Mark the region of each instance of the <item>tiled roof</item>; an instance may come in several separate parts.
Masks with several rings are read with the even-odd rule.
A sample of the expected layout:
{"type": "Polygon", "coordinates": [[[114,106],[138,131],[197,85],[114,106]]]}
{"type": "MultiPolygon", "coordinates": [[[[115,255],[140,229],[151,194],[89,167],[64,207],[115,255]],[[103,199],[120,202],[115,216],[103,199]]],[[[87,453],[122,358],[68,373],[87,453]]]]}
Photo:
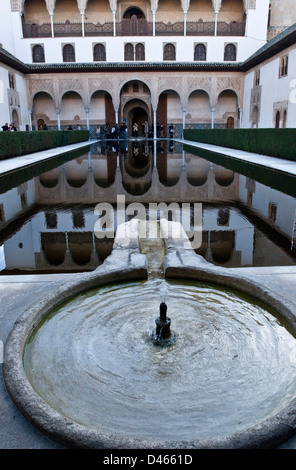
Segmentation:
{"type": "Polygon", "coordinates": [[[296,22],[295,24],[287,28],[269,41],[246,60],[240,64],[240,70],[245,71],[250,69],[255,66],[272,57],[288,47],[296,43],[296,22]]]}

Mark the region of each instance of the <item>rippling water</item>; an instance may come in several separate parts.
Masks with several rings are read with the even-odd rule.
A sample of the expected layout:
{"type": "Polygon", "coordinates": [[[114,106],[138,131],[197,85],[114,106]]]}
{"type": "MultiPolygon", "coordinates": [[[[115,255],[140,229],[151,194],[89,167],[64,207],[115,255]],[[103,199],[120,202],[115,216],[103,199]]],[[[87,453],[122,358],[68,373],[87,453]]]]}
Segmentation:
{"type": "Polygon", "coordinates": [[[187,282],[168,282],[158,279],[151,279],[144,282],[108,285],[78,296],[50,313],[29,339],[25,353],[25,369],[29,379],[38,394],[59,412],[88,427],[105,432],[134,438],[172,441],[222,437],[247,428],[278,412],[293,398],[296,387],[296,342],[294,336],[276,316],[259,304],[230,290],[201,283],[187,282]],[[154,346],[151,337],[159,311],[159,304],[164,291],[173,329],[178,339],[169,349],[154,346]]]}

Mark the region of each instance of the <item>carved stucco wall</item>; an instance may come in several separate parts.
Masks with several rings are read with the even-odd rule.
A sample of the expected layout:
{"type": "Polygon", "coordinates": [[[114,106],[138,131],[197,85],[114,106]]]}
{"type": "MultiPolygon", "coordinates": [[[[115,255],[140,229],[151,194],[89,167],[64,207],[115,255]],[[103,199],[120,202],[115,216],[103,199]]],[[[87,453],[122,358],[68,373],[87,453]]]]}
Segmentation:
{"type": "MultiPolygon", "coordinates": [[[[203,90],[208,94],[210,106],[214,108],[217,104],[220,93],[226,90],[232,90],[237,96],[238,107],[242,106],[243,85],[243,75],[236,72],[224,74],[212,72],[211,76],[206,76],[202,73],[193,75],[189,72],[155,73],[131,73],[115,73],[111,79],[109,74],[102,73],[97,75],[93,74],[87,74],[75,76],[67,74],[61,74],[57,76],[53,74],[47,74],[42,78],[38,78],[33,75],[28,75],[26,79],[28,92],[28,109],[32,109],[34,97],[39,92],[45,92],[51,96],[57,110],[61,109],[63,95],[68,92],[73,91],[80,95],[85,109],[89,109],[93,93],[97,91],[104,91],[110,94],[112,98],[114,108],[119,110],[121,91],[122,87],[131,80],[138,80],[146,84],[149,90],[152,108],[157,109],[159,97],[162,92],[171,90],[177,93],[180,99],[181,109],[186,110],[191,92],[198,90],[203,90]]],[[[136,98],[132,94],[130,98],[136,98]]]]}

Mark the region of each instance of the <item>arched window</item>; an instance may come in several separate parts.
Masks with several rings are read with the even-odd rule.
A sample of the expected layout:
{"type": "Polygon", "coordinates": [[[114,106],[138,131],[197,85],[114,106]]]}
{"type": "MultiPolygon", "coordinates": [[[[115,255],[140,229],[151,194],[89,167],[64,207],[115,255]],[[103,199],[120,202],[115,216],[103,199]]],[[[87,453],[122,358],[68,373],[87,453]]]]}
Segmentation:
{"type": "Polygon", "coordinates": [[[199,61],[205,61],[206,59],[206,48],[204,44],[198,44],[195,46],[194,55],[194,60],[199,61]]]}
{"type": "Polygon", "coordinates": [[[104,45],[102,44],[97,44],[94,46],[93,59],[95,61],[106,61],[106,50],[104,45]]]}
{"type": "Polygon", "coordinates": [[[144,61],[145,59],[145,49],[143,44],[139,43],[140,44],[136,44],[135,49],[135,60],[138,61],[144,61]]]}
{"type": "Polygon", "coordinates": [[[228,44],[225,46],[224,57],[224,61],[235,61],[236,59],[236,46],[233,44],[228,44]]]}
{"type": "Polygon", "coordinates": [[[288,72],[288,56],[283,56],[285,57],[281,57],[280,62],[279,78],[280,77],[287,76],[288,72]]]}
{"type": "Polygon", "coordinates": [[[69,44],[65,44],[63,48],[63,61],[66,62],[75,62],[75,50],[73,46],[74,45],[69,44]]]}
{"type": "Polygon", "coordinates": [[[175,47],[173,44],[169,43],[164,46],[163,56],[163,60],[176,60],[176,52],[175,47]]]}
{"type": "Polygon", "coordinates": [[[35,45],[32,50],[33,61],[34,63],[41,62],[45,62],[44,50],[42,46],[40,45],[35,45]]]}
{"type": "Polygon", "coordinates": [[[128,44],[125,44],[124,53],[124,60],[127,61],[133,61],[134,59],[134,48],[133,44],[130,43],[126,43],[128,44]]]}

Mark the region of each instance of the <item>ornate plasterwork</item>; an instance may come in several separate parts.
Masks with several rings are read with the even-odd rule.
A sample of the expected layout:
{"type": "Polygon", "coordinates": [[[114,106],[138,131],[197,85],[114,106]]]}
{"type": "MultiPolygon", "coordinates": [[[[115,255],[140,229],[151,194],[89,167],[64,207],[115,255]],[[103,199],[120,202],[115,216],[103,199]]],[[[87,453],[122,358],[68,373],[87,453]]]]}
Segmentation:
{"type": "Polygon", "coordinates": [[[30,96],[31,101],[32,101],[35,95],[39,92],[45,92],[49,94],[53,99],[54,101],[55,97],[54,88],[52,79],[33,79],[28,81],[30,82],[28,83],[30,96]]]}
{"type": "Polygon", "coordinates": [[[242,79],[239,77],[220,77],[217,79],[216,88],[216,94],[217,100],[219,95],[222,91],[228,90],[232,90],[233,91],[237,94],[238,100],[240,103],[240,99],[242,87],[242,79]]]}

